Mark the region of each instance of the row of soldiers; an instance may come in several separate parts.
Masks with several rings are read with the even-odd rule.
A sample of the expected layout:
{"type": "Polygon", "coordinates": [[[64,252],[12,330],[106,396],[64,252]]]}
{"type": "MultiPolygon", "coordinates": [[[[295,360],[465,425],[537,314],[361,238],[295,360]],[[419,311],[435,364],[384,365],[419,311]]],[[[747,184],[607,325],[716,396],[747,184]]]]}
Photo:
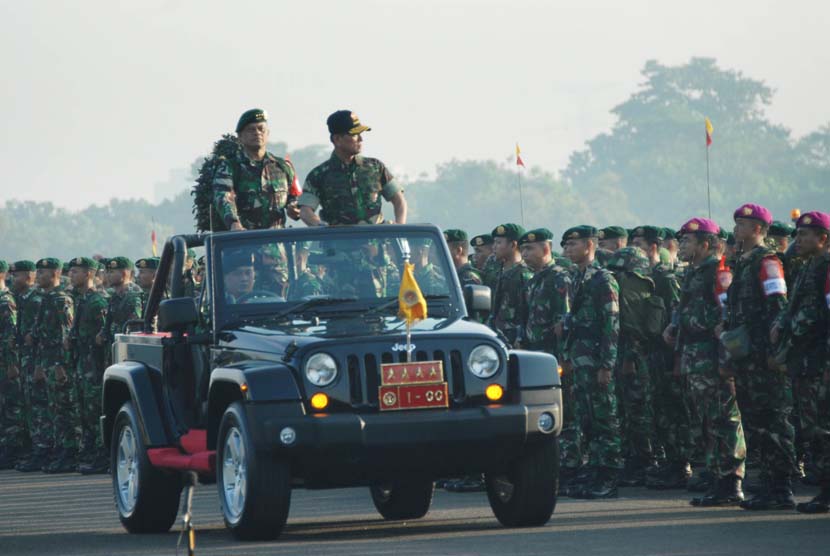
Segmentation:
{"type": "MultiPolygon", "coordinates": [[[[37,261],[23,260],[11,263],[0,261],[0,469],[54,473],[78,471],[84,474],[107,472],[109,455],[105,453],[99,428],[102,376],[111,359],[111,342],[130,320],[140,319],[159,264],[159,258],[149,257],[133,262],[125,256],[108,258],[76,257],[65,263],[55,258],[44,258],[37,261]]],[[[194,291],[197,287],[198,274],[193,268],[195,253],[188,253],[188,275],[184,278],[194,291]]]]}
{"type": "Polygon", "coordinates": [[[493,308],[487,323],[513,347],[549,352],[561,361],[566,424],[561,439],[561,494],[577,498],[617,497],[618,486],[644,485],[658,489],[685,488],[703,493],[690,501],[697,506],[739,505],[747,510],[795,508],[791,484],[797,472],[796,423],[806,448],[797,455],[811,459],[821,490],[818,496],[796,508],[803,512],[826,512],[830,507],[830,362],[830,215],[811,211],[797,219],[794,245],[769,240],[773,223],[770,211],[757,204],[745,204],[734,212],[734,233],[728,233],[709,219],[692,218],[677,232],[653,226],[597,228],[577,225],[562,236],[563,257],[552,250],[553,233],[544,228],[527,231],[511,222],[468,241],[474,252],[467,261],[468,237],[461,229],[444,232],[462,284],[486,284],[493,290],[493,308]],[[759,481],[745,500],[742,484],[746,471],[747,446],[756,448],[759,481]],[[705,470],[692,477],[691,462],[703,462],[705,470]]]}

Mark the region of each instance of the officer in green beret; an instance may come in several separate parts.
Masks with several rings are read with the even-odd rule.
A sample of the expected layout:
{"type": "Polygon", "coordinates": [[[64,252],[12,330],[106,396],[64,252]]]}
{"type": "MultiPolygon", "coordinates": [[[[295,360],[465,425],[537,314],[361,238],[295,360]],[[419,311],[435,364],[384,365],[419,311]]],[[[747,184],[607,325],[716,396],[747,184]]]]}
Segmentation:
{"type": "Polygon", "coordinates": [[[76,470],[77,447],[78,405],[76,384],[70,364],[69,353],[66,348],[70,335],[74,317],[74,303],[72,297],[61,285],[62,262],[54,258],[44,258],[36,262],[36,280],[44,295],[32,335],[36,351],[34,383],[45,384],[49,408],[32,405],[32,437],[37,449],[47,449],[48,454],[38,454],[42,458],[48,458],[41,469],[47,473],[62,473],[76,470]]]}
{"type": "Polygon", "coordinates": [[[103,328],[107,306],[107,300],[103,294],[95,289],[94,280],[99,265],[96,260],[86,257],[77,257],[69,261],[70,268],[69,275],[75,294],[75,316],[68,344],[64,347],[70,350],[71,355],[70,359],[74,364],[73,373],[77,386],[77,403],[80,410],[76,424],[80,432],[79,438],[78,469],[81,474],[105,473],[108,468],[108,456],[103,446],[98,417],[102,414],[101,403],[102,394],[101,390],[105,356],[103,346],[96,343],[96,334],[103,328]]]}
{"type": "Polygon", "coordinates": [[[767,239],[770,247],[778,253],[782,254],[786,253],[790,243],[791,238],[795,229],[794,227],[781,221],[775,220],[771,224],[767,233],[767,239]]]}
{"type": "Polygon", "coordinates": [[[362,134],[372,129],[362,124],[355,113],[348,110],[340,110],[328,116],[327,123],[330,140],[334,147],[331,158],[316,167],[308,174],[299,202],[301,219],[309,226],[331,225],[377,224],[382,222],[382,198],[393,205],[396,224],[405,224],[407,217],[407,204],[403,190],[383,163],[376,159],[362,156],[362,134]],[[320,215],[315,213],[320,207],[320,215]]]}
{"type": "Polygon", "coordinates": [[[523,227],[514,223],[505,223],[494,228],[491,234],[494,239],[494,253],[501,266],[495,285],[493,303],[493,310],[490,315],[489,324],[493,329],[501,332],[507,339],[509,344],[513,345],[517,340],[521,341],[523,334],[523,328],[526,321],[528,309],[525,288],[533,274],[522,259],[518,241],[525,232],[523,227]]]}
{"type": "Polygon", "coordinates": [[[136,279],[136,283],[141,290],[141,306],[145,308],[160,262],[160,258],[156,257],[149,257],[140,259],[135,262],[135,267],[137,271],[136,279]]]}
{"type": "Polygon", "coordinates": [[[198,297],[199,289],[194,277],[197,257],[194,249],[188,248],[185,263],[183,279],[184,293],[185,296],[198,297]]]}
{"type": "Polygon", "coordinates": [[[472,264],[480,273],[484,284],[494,290],[498,276],[500,265],[494,253],[494,238],[489,234],[481,234],[473,237],[470,241],[470,245],[474,248],[474,253],[472,259],[472,264]]]}
{"type": "Polygon", "coordinates": [[[264,110],[256,108],[243,113],[237,124],[236,131],[241,148],[236,156],[221,157],[212,185],[214,206],[224,228],[231,230],[282,228],[285,223],[286,211],[289,218],[296,220],[299,216],[299,210],[296,206],[296,199],[290,194],[296,178],[295,170],[290,162],[266,151],[269,136],[268,117],[264,110]]]}
{"type": "Polygon", "coordinates": [[[663,229],[662,247],[666,249],[669,253],[670,259],[670,263],[675,267],[677,267],[679,263],[678,257],[679,245],[677,238],[677,231],[671,228],[665,227],[663,229]]]}
{"type": "Polygon", "coordinates": [[[24,411],[23,392],[14,348],[17,331],[17,307],[13,293],[6,287],[6,277],[10,267],[6,261],[0,260],[0,387],[0,447],[0,469],[11,469],[17,463],[17,459],[26,451],[28,439],[22,426],[22,415],[24,411]]]}
{"type": "Polygon", "coordinates": [[[468,237],[465,231],[457,229],[449,229],[444,231],[444,236],[450,251],[451,256],[462,287],[466,285],[482,285],[483,281],[480,273],[472,265],[468,259],[468,237]]]}
{"type": "Polygon", "coordinates": [[[115,339],[115,335],[123,332],[124,325],[130,320],[139,319],[143,311],[141,289],[132,279],[134,263],[123,255],[107,259],[107,271],[108,283],[111,290],[104,323],[96,337],[96,342],[99,346],[103,346],[105,351],[105,367],[111,365],[111,345],[115,339]]]}
{"type": "Polygon", "coordinates": [[[42,293],[36,286],[36,267],[34,262],[29,260],[21,260],[10,265],[10,271],[13,276],[12,288],[18,310],[15,347],[17,367],[11,367],[12,375],[19,373],[23,392],[24,410],[18,413],[17,426],[24,431],[24,451],[17,458],[15,469],[21,471],[40,471],[46,457],[48,448],[43,446],[44,435],[36,436],[37,431],[32,428],[32,407],[40,406],[48,413],[48,401],[44,382],[34,384],[35,360],[35,349],[33,337],[35,321],[42,301],[42,293]],[[34,441],[39,440],[40,444],[34,441]]]}
{"type": "Polygon", "coordinates": [[[600,230],[598,235],[599,243],[599,248],[610,252],[614,252],[627,245],[628,237],[628,233],[625,228],[618,226],[610,226],[600,230]]]}
{"type": "Polygon", "coordinates": [[[569,495],[582,498],[608,498],[617,496],[618,474],[623,465],[616,393],[613,371],[617,358],[617,346],[619,331],[619,287],[612,273],[599,267],[595,260],[598,230],[591,226],[582,225],[565,230],[561,243],[565,254],[578,268],[573,284],[574,292],[570,315],[566,320],[564,353],[565,371],[573,373],[576,420],[588,444],[590,452],[589,463],[591,478],[585,487],[574,486],[567,491],[569,495]]]}

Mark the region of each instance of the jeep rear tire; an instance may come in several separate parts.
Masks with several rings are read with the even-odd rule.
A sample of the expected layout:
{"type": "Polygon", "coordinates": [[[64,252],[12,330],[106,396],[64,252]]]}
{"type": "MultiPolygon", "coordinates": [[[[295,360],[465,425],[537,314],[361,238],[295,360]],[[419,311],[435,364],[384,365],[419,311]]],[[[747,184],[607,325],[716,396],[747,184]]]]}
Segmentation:
{"type": "Polygon", "coordinates": [[[518,527],[541,526],[548,522],[556,506],[558,490],[559,452],[558,437],[549,437],[534,445],[528,446],[524,454],[512,463],[506,473],[485,473],[487,495],[492,509],[499,522],[508,527],[518,527]]]}
{"type": "Polygon", "coordinates": [[[378,512],[387,520],[396,520],[417,519],[426,515],[430,508],[434,489],[434,483],[428,479],[417,478],[404,481],[400,481],[370,486],[372,500],[378,512]]]}
{"type": "Polygon", "coordinates": [[[175,521],[178,511],[182,484],[179,474],[154,468],[149,461],[140,431],[136,414],[132,402],[125,402],[115,417],[111,446],[111,472],[115,501],[120,521],[129,533],[160,533],[167,532],[175,521]]]}
{"type": "Polygon", "coordinates": [[[275,460],[256,453],[251,438],[242,402],[234,402],[225,411],[218,432],[216,468],[216,479],[221,509],[226,526],[239,540],[274,540],[281,534],[288,516],[291,494],[290,471],[287,462],[275,460]]]}

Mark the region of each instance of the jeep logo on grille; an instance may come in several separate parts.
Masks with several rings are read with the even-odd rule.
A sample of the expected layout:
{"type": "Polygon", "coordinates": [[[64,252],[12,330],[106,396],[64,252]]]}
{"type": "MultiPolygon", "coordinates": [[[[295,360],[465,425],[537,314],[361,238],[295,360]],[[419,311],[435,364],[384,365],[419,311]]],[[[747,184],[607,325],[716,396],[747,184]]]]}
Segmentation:
{"type": "Polygon", "coordinates": [[[392,345],[391,350],[395,352],[413,352],[416,348],[415,344],[410,343],[408,344],[399,343],[392,345]]]}

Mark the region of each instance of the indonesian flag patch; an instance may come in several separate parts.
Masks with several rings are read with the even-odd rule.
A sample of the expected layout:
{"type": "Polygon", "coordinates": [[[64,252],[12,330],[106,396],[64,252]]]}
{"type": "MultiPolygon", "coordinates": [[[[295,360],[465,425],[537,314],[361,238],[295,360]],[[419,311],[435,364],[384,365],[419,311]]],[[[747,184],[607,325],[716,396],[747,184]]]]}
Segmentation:
{"type": "Polygon", "coordinates": [[[787,289],[783,268],[780,261],[777,257],[768,257],[763,260],[761,266],[761,273],[760,277],[765,296],[778,295],[786,295],[787,289]]]}

